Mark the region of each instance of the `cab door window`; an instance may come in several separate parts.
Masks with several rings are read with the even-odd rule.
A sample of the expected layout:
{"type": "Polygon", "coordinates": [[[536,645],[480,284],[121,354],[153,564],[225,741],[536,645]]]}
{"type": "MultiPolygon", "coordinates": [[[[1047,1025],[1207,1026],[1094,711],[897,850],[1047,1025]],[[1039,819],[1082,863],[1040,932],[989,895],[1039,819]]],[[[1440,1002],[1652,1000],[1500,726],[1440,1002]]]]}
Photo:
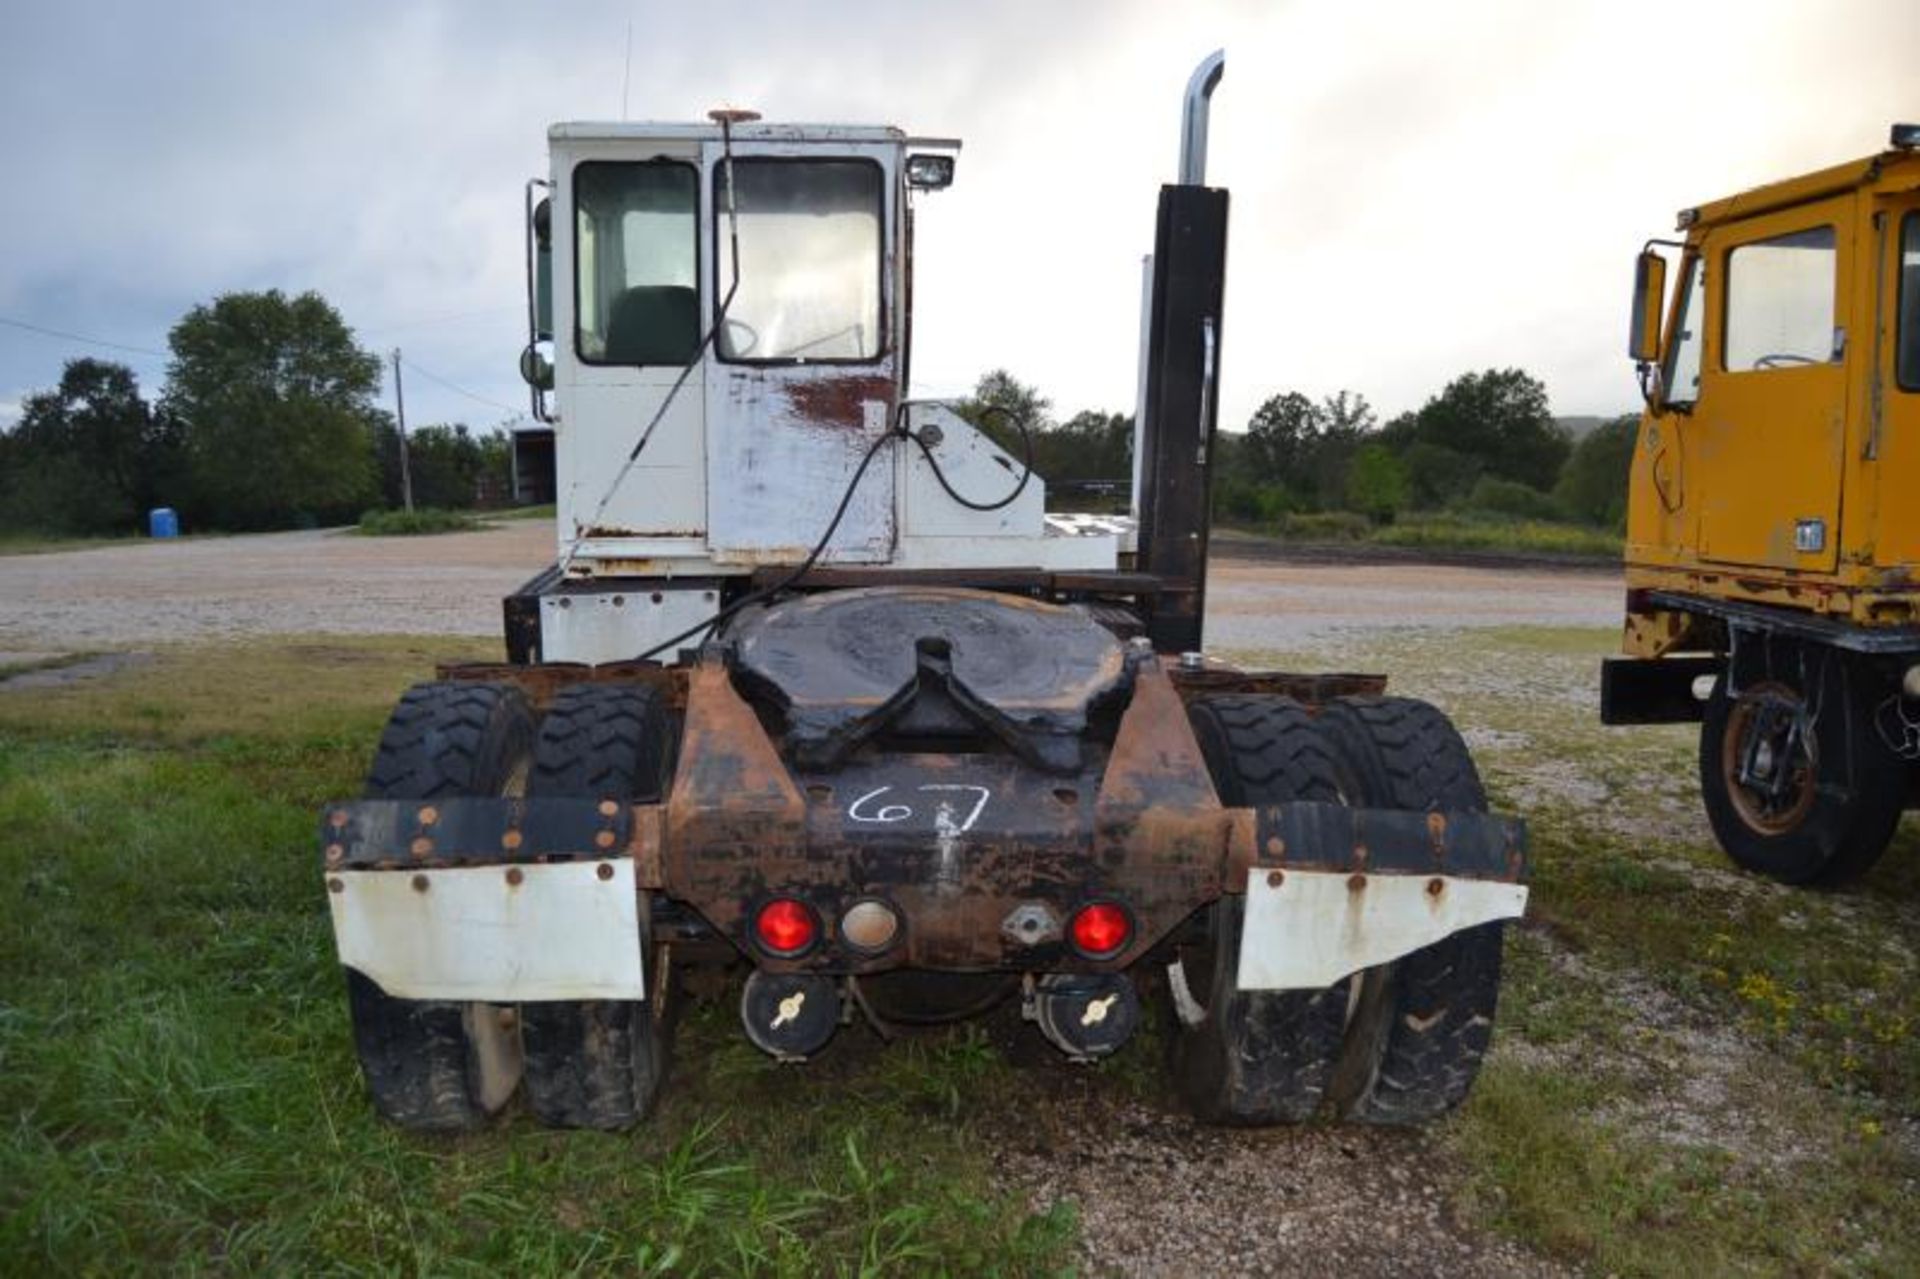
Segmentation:
{"type": "Polygon", "coordinates": [[[694,165],[677,162],[592,162],[580,163],[574,170],[576,347],[583,363],[603,365],[685,365],[693,359],[701,343],[697,286],[698,178],[694,165]]]}
{"type": "Polygon", "coordinates": [[[1706,273],[1704,260],[1696,255],[1687,259],[1674,320],[1674,334],[1669,350],[1665,402],[1669,408],[1689,409],[1698,401],[1706,305],[1706,273]]]}
{"type": "Polygon", "coordinates": [[[1842,355],[1834,322],[1838,254],[1834,227],[1821,225],[1737,246],[1727,254],[1725,316],[1722,367],[1731,372],[1824,364],[1842,355]]]}
{"type": "MultiPolygon", "coordinates": [[[[864,160],[811,160],[751,157],[732,161],[740,259],[737,289],[716,340],[721,360],[738,363],[866,362],[880,358],[884,345],[882,302],[884,173],[878,164],[864,160]]],[[[720,167],[715,172],[716,295],[724,297],[734,282],[733,239],[728,223],[727,169],[720,167]]]]}

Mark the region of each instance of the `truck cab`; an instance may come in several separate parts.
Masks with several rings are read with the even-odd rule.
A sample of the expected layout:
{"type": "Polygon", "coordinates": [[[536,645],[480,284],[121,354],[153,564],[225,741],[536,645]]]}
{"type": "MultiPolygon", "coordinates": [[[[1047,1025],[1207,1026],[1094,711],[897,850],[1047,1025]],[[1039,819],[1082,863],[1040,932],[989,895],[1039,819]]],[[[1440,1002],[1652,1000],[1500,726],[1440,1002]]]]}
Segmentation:
{"type": "Polygon", "coordinates": [[[712,124],[560,123],[549,130],[551,173],[529,200],[532,295],[527,358],[534,416],[552,426],[559,541],[555,571],[523,592],[522,610],[538,608],[542,658],[596,663],[635,656],[713,612],[715,600],[758,570],[799,565],[819,543],[818,564],[918,569],[1114,570],[1124,549],[1125,522],[1047,521],[1045,481],[946,405],[908,400],[914,202],[951,183],[959,143],[880,126],[767,124],[728,113],[712,124]],[[904,429],[925,444],[885,451],[881,444],[904,429]]]}
{"type": "Polygon", "coordinates": [[[1920,464],[1920,128],[1896,125],[1889,151],[1680,211],[1677,241],[1650,241],[1637,260],[1630,343],[1647,403],[1632,460],[1627,530],[1625,660],[1608,663],[1602,694],[1607,722],[1703,721],[1702,780],[1717,835],[1739,862],[1798,883],[1858,874],[1880,853],[1909,794],[1920,670],[1920,507],[1912,503],[1920,464]],[[1670,258],[1678,267],[1670,299],[1664,287],[1670,258]]]}

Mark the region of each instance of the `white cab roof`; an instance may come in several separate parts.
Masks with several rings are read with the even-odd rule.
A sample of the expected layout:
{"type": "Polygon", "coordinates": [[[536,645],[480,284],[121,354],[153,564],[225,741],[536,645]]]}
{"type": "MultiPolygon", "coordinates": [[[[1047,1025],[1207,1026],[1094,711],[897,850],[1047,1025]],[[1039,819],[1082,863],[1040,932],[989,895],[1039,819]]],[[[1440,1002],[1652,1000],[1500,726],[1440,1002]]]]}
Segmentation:
{"type": "MultiPolygon", "coordinates": [[[[737,142],[895,143],[909,141],[906,131],[890,126],[759,122],[736,125],[731,134],[737,142]]],[[[716,123],[639,122],[561,122],[549,126],[549,140],[623,140],[720,141],[722,134],[716,123]]]]}

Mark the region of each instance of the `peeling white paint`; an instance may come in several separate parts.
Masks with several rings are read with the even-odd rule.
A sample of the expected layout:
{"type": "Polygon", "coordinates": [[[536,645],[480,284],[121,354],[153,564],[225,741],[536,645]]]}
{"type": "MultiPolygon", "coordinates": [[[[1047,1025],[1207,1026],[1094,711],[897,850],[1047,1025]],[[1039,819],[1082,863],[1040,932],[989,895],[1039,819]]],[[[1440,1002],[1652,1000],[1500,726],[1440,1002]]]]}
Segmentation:
{"type": "Polygon", "coordinates": [[[1237,978],[1240,990],[1310,989],[1325,986],[1363,969],[1397,959],[1468,927],[1522,915],[1528,893],[1526,886],[1498,881],[1423,876],[1284,870],[1277,885],[1268,883],[1269,871],[1257,867],[1250,873],[1237,978]]]}
{"type": "Polygon", "coordinates": [[[328,893],[340,961],[373,979],[388,995],[409,999],[479,1000],[500,1002],[597,999],[639,1000],[644,997],[638,899],[632,861],[620,859],[518,866],[517,885],[502,866],[424,870],[343,871],[328,876],[340,889],[328,893]]]}

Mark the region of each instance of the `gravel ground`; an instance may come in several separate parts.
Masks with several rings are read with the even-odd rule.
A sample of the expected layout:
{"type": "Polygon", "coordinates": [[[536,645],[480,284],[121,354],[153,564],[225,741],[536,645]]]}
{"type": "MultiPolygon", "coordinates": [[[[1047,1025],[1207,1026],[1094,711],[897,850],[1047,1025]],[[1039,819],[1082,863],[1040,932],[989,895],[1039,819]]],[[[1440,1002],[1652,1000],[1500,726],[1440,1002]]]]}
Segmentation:
{"type": "MultiPolygon", "coordinates": [[[[1064,1197],[1077,1203],[1083,1224],[1083,1262],[1096,1274],[1560,1274],[1557,1266],[1450,1217],[1440,1159],[1422,1135],[1320,1127],[1262,1132],[1212,1130],[1055,1074],[1046,1104],[1007,1119],[1005,1172],[1038,1207],[1064,1197]]],[[[500,629],[499,598],[550,562],[554,535],[546,521],[515,521],[477,532],[421,538],[369,538],[346,532],[299,532],[0,558],[0,665],[65,653],[263,634],[383,633],[493,635],[500,629]]],[[[1210,589],[1209,638],[1224,649],[1329,650],[1366,635],[1514,624],[1611,625],[1618,619],[1620,578],[1611,572],[1431,566],[1265,563],[1236,558],[1217,561],[1210,589]]]]}
{"type": "MultiPolygon", "coordinates": [[[[470,533],[408,538],[371,538],[348,531],[319,531],[134,544],[61,553],[0,557],[0,662],[7,653],[134,647],[154,643],[267,634],[499,634],[501,598],[551,561],[556,547],[551,523],[525,519],[470,533]]],[[[1431,566],[1262,563],[1237,558],[1216,560],[1210,585],[1209,640],[1224,648],[1293,648],[1353,633],[1408,627],[1450,628],[1505,624],[1610,625],[1618,622],[1621,586],[1616,572],[1431,566]]]]}
{"type": "Polygon", "coordinates": [[[1004,1136],[1004,1169],[1037,1210],[1063,1198],[1078,1204],[1082,1239],[1079,1259],[1090,1273],[1163,1276],[1544,1276],[1570,1273],[1517,1244],[1477,1232],[1448,1212],[1445,1164],[1423,1133],[1327,1126],[1256,1131],[1199,1127],[1174,1111],[1122,1099],[1091,1079],[1084,1084],[1055,1084],[1047,1103],[1011,1118],[1004,1136]]]}

